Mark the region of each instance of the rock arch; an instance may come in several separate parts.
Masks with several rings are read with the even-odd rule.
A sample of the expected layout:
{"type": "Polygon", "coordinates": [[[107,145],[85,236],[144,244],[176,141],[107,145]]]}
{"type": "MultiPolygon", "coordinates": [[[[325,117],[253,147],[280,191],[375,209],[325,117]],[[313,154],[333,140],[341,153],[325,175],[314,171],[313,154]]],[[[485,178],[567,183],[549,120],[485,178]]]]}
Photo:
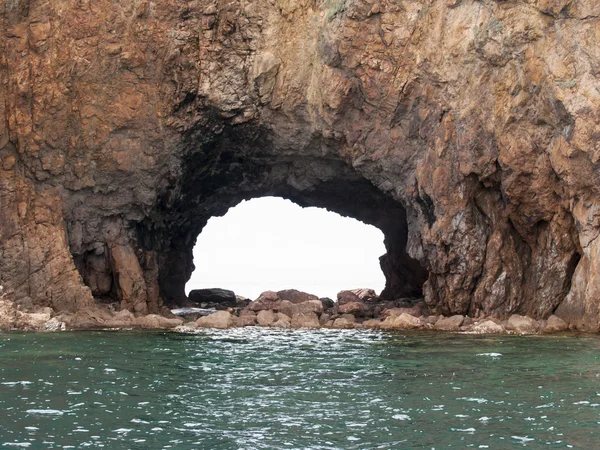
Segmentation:
{"type": "Polygon", "coordinates": [[[348,0],[335,3],[306,1],[151,1],[40,3],[23,0],[6,3],[1,13],[0,44],[0,281],[7,296],[24,306],[47,305],[59,309],[78,309],[93,302],[92,294],[125,297],[124,305],[136,311],[159,310],[160,300],[177,301],[191,266],[191,246],[204,221],[243,198],[273,193],[304,203],[326,206],[383,228],[389,251],[384,266],[392,296],[421,275],[402,276],[415,259],[428,275],[424,287],[425,300],[436,312],[504,317],[515,312],[543,318],[555,311],[576,327],[598,330],[600,319],[599,249],[597,143],[600,104],[597,93],[598,21],[593,0],[582,0],[541,9],[529,2],[399,1],[348,0]]]}

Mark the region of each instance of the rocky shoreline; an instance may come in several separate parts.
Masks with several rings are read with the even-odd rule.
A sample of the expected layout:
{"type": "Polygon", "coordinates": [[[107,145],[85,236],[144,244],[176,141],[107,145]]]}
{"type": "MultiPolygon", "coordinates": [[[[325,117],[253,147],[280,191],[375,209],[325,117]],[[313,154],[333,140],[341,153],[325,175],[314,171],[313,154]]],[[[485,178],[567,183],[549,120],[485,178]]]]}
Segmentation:
{"type": "Polygon", "coordinates": [[[370,288],[351,291],[341,291],[336,302],[328,298],[322,298],[295,290],[265,291],[254,301],[235,296],[232,291],[218,290],[205,290],[204,295],[193,290],[189,298],[201,301],[208,295],[210,302],[190,302],[189,309],[181,309],[181,318],[165,308],[161,314],[135,315],[127,310],[116,311],[112,305],[99,305],[74,313],[56,313],[50,308],[40,308],[34,311],[22,311],[8,300],[0,298],[0,331],[55,331],[97,329],[162,329],[180,332],[195,332],[203,328],[223,329],[253,326],[287,329],[371,329],[394,330],[426,330],[475,334],[542,334],[578,331],[575,327],[570,326],[562,319],[553,315],[544,320],[538,320],[515,313],[506,319],[491,317],[472,317],[460,315],[444,316],[431,312],[422,299],[401,299],[393,301],[381,301],[370,288]],[[223,295],[213,296],[216,291],[223,295]]]}

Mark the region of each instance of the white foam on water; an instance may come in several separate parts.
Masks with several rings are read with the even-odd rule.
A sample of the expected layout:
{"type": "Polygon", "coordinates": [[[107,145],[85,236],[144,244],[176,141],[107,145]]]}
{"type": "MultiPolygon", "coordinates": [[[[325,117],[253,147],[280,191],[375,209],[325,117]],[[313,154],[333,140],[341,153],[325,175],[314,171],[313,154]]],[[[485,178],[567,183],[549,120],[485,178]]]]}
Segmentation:
{"type": "Polygon", "coordinates": [[[536,440],[534,438],[530,438],[525,436],[516,436],[514,434],[511,438],[523,443],[532,441],[536,440]]]}
{"type": "Polygon", "coordinates": [[[452,431],[459,432],[463,432],[471,434],[475,433],[476,429],[471,427],[472,428],[461,429],[455,428],[451,428],[452,431]]]}
{"type": "Polygon", "coordinates": [[[406,420],[411,420],[410,416],[405,414],[397,414],[391,417],[394,419],[401,420],[403,421],[406,420]]]}
{"type": "Polygon", "coordinates": [[[486,422],[490,420],[490,418],[485,416],[478,419],[481,422],[486,422]]]}
{"type": "Polygon", "coordinates": [[[15,386],[20,385],[24,386],[26,385],[33,384],[33,382],[29,381],[17,381],[13,382],[4,382],[0,383],[1,384],[7,386],[15,386]]]}
{"type": "Polygon", "coordinates": [[[575,402],[572,404],[577,405],[588,404],[591,402],[587,401],[578,401],[580,402],[575,402]]]}
{"type": "Polygon", "coordinates": [[[352,436],[348,436],[347,439],[347,440],[352,441],[356,441],[360,440],[360,438],[352,436]]]}
{"type": "Polygon", "coordinates": [[[26,448],[31,446],[31,443],[24,442],[22,443],[16,442],[12,443],[8,442],[6,442],[2,444],[4,445],[2,446],[9,447],[13,447],[26,448]]]}
{"type": "Polygon", "coordinates": [[[26,411],[28,414],[39,415],[63,415],[64,411],[57,410],[51,409],[41,410],[43,409],[30,409],[26,411]]]}
{"type": "Polygon", "coordinates": [[[135,418],[130,421],[132,423],[145,424],[149,424],[150,422],[142,420],[143,419],[135,419],[135,418]]]}
{"type": "Polygon", "coordinates": [[[463,400],[471,402],[475,402],[481,404],[487,403],[488,401],[487,399],[481,398],[463,397],[459,398],[456,399],[458,400],[463,400]]]}
{"type": "Polygon", "coordinates": [[[475,356],[485,356],[489,357],[496,358],[503,356],[503,354],[494,352],[489,352],[485,353],[480,353],[475,356]]]}
{"type": "Polygon", "coordinates": [[[113,430],[113,432],[121,434],[126,434],[133,430],[134,429],[120,428],[119,429],[113,430]]]}
{"type": "Polygon", "coordinates": [[[116,372],[116,369],[110,368],[105,368],[104,371],[107,372],[116,372]]]}

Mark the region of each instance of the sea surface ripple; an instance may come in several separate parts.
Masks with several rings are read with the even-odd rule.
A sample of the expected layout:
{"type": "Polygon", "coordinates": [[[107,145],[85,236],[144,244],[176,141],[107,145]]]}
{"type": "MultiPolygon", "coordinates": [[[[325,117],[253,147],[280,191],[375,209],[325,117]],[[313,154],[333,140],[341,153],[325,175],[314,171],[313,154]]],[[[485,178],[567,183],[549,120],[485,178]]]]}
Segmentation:
{"type": "Polygon", "coordinates": [[[406,334],[359,330],[285,330],[247,328],[186,334],[155,332],[73,332],[46,334],[0,333],[0,448],[54,449],[59,448],[162,449],[289,449],[522,448],[600,448],[600,338],[596,336],[498,336],[494,337],[423,333],[406,334]]]}

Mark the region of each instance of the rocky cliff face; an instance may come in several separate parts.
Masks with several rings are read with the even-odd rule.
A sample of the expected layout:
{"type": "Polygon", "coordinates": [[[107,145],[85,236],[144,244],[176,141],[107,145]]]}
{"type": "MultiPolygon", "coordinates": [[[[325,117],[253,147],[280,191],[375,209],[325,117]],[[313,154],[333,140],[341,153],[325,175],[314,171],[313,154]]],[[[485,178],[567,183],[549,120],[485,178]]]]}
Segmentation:
{"type": "Polygon", "coordinates": [[[600,328],[600,182],[600,13],[595,0],[345,0],[121,1],[95,0],[40,2],[32,0],[0,1],[0,279],[7,296],[23,307],[50,306],[58,310],[78,310],[104,299],[120,299],[122,307],[138,313],[159,311],[163,302],[180,303],[185,282],[193,269],[191,251],[197,236],[210,216],[220,215],[241,199],[278,194],[304,205],[322,206],[378,226],[384,231],[388,253],[382,258],[387,298],[424,293],[427,303],[438,313],[507,316],[514,312],[542,319],[554,313],[578,328],[596,330],[600,328]]]}

